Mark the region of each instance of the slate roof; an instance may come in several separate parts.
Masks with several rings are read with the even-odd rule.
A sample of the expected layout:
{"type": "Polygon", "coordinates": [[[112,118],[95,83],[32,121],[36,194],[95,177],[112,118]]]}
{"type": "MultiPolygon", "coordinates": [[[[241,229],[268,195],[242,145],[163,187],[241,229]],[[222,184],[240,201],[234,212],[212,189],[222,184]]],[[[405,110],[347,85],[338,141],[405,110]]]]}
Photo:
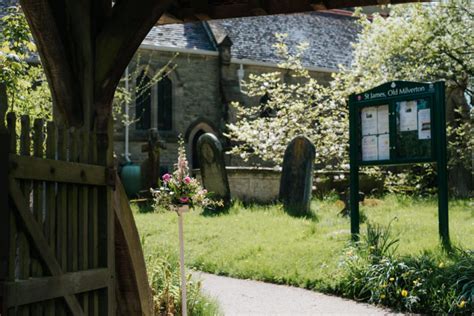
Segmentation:
{"type": "Polygon", "coordinates": [[[208,35],[202,22],[191,22],[193,23],[177,24],[170,24],[153,27],[144,40],[142,44],[174,48],[198,49],[214,51],[215,49],[213,42],[208,35]]]}
{"type": "Polygon", "coordinates": [[[287,41],[289,49],[294,52],[297,45],[303,42],[307,42],[309,46],[302,57],[303,64],[307,66],[337,69],[339,64],[350,66],[352,59],[352,50],[351,43],[356,41],[358,30],[355,18],[331,13],[310,12],[301,14],[264,16],[209,21],[210,29],[224,29],[233,43],[231,53],[233,58],[254,60],[263,62],[278,63],[282,61],[273,48],[276,33],[288,33],[287,41]]]}
{"type": "Polygon", "coordinates": [[[220,42],[227,35],[233,43],[231,50],[232,58],[249,60],[260,62],[278,63],[282,61],[272,46],[276,42],[275,33],[288,33],[287,41],[290,51],[294,51],[296,46],[304,41],[310,45],[302,57],[304,66],[337,69],[339,65],[350,66],[352,59],[352,50],[351,43],[357,39],[358,29],[355,18],[339,14],[315,12],[298,14],[263,16],[218,20],[180,24],[174,24],[155,26],[144,41],[145,44],[173,48],[192,48],[215,51],[216,42],[220,42]],[[204,22],[209,26],[207,30],[204,22]]]}

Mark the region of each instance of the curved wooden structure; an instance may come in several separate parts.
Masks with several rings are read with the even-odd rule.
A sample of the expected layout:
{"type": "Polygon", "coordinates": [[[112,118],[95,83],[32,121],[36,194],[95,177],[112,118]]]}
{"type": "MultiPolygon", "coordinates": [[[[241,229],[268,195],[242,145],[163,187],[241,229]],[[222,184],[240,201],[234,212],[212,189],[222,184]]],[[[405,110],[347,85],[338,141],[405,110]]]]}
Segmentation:
{"type": "Polygon", "coordinates": [[[126,193],[119,179],[117,177],[116,188],[113,197],[113,203],[116,217],[115,226],[115,250],[116,268],[117,282],[117,301],[122,303],[118,305],[117,314],[124,315],[153,315],[153,304],[152,295],[147,276],[146,267],[140,240],[133,216],[126,193]]]}

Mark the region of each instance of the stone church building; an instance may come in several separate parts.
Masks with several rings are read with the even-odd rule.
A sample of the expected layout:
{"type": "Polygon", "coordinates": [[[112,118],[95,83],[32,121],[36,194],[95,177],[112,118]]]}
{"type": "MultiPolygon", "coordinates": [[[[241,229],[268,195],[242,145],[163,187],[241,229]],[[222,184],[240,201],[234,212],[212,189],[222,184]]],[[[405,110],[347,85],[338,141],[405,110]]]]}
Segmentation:
{"type": "MultiPolygon", "coordinates": [[[[147,140],[148,130],[152,128],[156,129],[163,147],[160,152],[160,167],[161,173],[172,170],[177,157],[177,141],[180,134],[184,137],[191,167],[198,168],[199,164],[196,158],[196,143],[199,136],[206,132],[214,133],[223,142],[225,149],[232,145],[223,135],[227,123],[234,119],[232,109],[229,105],[231,101],[250,102],[242,92],[239,82],[250,74],[278,71],[277,63],[283,62],[273,48],[276,33],[284,33],[288,35],[287,41],[290,51],[303,42],[310,44],[303,57],[303,63],[314,77],[323,83],[330,82],[332,73],[338,71],[339,65],[350,66],[352,58],[352,44],[357,38],[358,27],[350,12],[339,10],[301,14],[265,16],[195,22],[183,24],[167,24],[154,27],[143,42],[134,61],[129,65],[130,73],[140,74],[128,81],[132,92],[136,86],[150,79],[154,73],[167,65],[173,69],[164,78],[136,97],[132,97],[132,101],[129,107],[129,115],[135,118],[135,122],[129,126],[129,157],[132,162],[142,163],[149,155],[142,149],[147,140]],[[147,66],[148,72],[141,72],[147,66]]],[[[115,152],[119,161],[125,161],[125,127],[118,120],[115,125],[115,152]]],[[[226,161],[228,166],[241,165],[240,160],[227,154],[226,161]]]]}

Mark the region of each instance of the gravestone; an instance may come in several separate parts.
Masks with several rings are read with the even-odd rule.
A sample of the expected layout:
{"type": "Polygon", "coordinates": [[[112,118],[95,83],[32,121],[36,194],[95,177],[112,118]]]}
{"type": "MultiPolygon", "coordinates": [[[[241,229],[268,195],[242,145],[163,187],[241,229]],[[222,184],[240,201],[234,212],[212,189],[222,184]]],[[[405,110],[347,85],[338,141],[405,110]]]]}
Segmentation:
{"type": "Polygon", "coordinates": [[[292,215],[301,216],[306,216],[311,215],[310,210],[310,204],[312,193],[313,166],[315,155],[315,147],[306,137],[298,136],[291,141],[286,150],[284,156],[282,173],[280,183],[279,199],[283,203],[285,211],[292,215]]]}
{"type": "Polygon", "coordinates": [[[157,129],[153,128],[148,130],[148,136],[147,143],[141,146],[142,152],[148,153],[148,158],[141,164],[142,176],[142,186],[148,193],[150,188],[156,188],[158,185],[158,181],[160,177],[160,149],[165,148],[164,143],[159,139],[159,135],[157,129]]]}
{"type": "Polygon", "coordinates": [[[221,143],[216,136],[210,133],[206,133],[199,137],[197,144],[197,149],[200,166],[202,182],[204,188],[211,192],[216,199],[221,199],[224,203],[224,207],[229,207],[231,198],[228,179],[224,159],[223,149],[221,143]]]}

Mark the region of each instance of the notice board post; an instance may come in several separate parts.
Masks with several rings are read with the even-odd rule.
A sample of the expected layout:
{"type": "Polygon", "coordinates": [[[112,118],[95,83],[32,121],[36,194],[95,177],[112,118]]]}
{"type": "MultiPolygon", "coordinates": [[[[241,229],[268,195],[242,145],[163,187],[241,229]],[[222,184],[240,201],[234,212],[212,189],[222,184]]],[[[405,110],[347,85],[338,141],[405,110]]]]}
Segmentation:
{"type": "Polygon", "coordinates": [[[359,228],[359,169],[363,166],[380,166],[403,165],[419,163],[437,163],[438,204],[439,232],[443,244],[449,245],[448,199],[445,106],[445,89],[444,82],[428,83],[400,81],[394,81],[386,83],[367,91],[357,94],[353,94],[349,97],[350,141],[350,196],[351,218],[351,233],[354,240],[358,240],[359,228]]]}

